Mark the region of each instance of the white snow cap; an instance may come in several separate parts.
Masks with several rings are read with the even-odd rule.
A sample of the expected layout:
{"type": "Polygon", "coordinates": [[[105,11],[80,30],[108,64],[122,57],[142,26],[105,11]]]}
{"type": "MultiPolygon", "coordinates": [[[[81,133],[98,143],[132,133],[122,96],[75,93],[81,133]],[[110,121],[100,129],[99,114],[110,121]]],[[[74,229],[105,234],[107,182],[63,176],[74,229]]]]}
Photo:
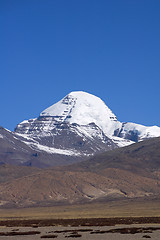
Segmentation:
{"type": "Polygon", "coordinates": [[[120,127],[121,123],[117,121],[116,117],[112,112],[100,98],[88,93],[81,91],[75,91],[77,92],[72,92],[70,93],[57,103],[46,109],[39,115],[42,116],[47,116],[58,117],[58,116],[64,121],[71,123],[76,123],[82,125],[86,125],[90,123],[94,123],[99,127],[108,135],[113,134],[113,129],[120,127]]]}
{"type": "Polygon", "coordinates": [[[124,138],[131,131],[136,132],[140,140],[147,138],[160,136],[160,128],[156,126],[147,127],[139,124],[131,123],[121,123],[119,120],[118,122],[116,117],[113,113],[100,98],[88,93],[82,91],[78,91],[70,93],[57,103],[46,109],[39,116],[51,117],[55,117],[55,120],[59,121],[60,123],[65,122],[72,123],[76,123],[80,125],[87,125],[90,123],[94,123],[104,132],[106,136],[110,137],[114,136],[114,131],[121,131],[121,136],[124,138]]]}

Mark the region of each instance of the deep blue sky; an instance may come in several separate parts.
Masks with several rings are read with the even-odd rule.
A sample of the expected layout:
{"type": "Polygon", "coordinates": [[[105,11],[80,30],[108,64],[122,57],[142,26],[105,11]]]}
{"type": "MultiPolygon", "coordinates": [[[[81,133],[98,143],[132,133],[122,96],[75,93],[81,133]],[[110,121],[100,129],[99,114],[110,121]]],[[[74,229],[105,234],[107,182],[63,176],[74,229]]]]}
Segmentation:
{"type": "Polygon", "coordinates": [[[160,0],[13,0],[0,0],[0,112],[0,125],[11,130],[22,120],[37,117],[42,110],[58,101],[71,91],[82,90],[96,95],[103,99],[106,103],[117,116],[120,121],[130,121],[147,125],[156,125],[160,126],[160,113],[159,109],[160,97],[160,0]]]}

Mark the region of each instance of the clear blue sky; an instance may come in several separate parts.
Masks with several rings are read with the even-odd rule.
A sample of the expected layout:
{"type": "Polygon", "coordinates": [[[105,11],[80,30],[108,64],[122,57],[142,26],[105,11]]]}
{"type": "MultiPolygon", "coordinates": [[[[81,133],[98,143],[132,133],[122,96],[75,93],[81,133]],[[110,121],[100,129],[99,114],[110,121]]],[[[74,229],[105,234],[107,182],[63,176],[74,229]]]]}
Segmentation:
{"type": "Polygon", "coordinates": [[[0,108],[1,112],[0,117],[0,125],[11,130],[20,122],[26,119],[37,117],[42,110],[58,101],[71,91],[82,90],[96,95],[103,99],[106,103],[117,116],[120,121],[130,121],[147,125],[156,125],[160,126],[160,113],[159,109],[160,97],[160,0],[13,0],[0,0],[0,108]]]}

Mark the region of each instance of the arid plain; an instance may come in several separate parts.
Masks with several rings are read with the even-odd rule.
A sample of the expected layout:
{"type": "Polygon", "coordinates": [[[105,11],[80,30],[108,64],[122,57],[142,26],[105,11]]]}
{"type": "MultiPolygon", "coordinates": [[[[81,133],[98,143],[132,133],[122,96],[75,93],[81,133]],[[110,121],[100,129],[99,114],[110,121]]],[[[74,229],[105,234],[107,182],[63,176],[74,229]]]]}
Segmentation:
{"type": "Polygon", "coordinates": [[[25,208],[21,209],[0,209],[0,239],[6,240],[11,239],[16,240],[53,239],[57,239],[76,238],[84,240],[114,240],[118,239],[122,240],[149,239],[160,240],[160,201],[157,199],[147,200],[143,199],[137,200],[110,201],[106,203],[100,203],[77,205],[72,205],[49,207],[25,208]]]}

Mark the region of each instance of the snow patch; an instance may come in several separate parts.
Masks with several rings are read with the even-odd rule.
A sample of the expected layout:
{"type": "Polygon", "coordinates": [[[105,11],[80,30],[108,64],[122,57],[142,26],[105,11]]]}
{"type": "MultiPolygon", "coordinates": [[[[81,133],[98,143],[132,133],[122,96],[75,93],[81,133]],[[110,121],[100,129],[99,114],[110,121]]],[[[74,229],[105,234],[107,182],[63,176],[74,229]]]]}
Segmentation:
{"type": "Polygon", "coordinates": [[[119,137],[113,136],[115,137],[112,137],[113,142],[116,144],[117,144],[118,147],[124,147],[132,144],[136,142],[130,141],[132,140],[124,139],[119,137]]]}
{"type": "Polygon", "coordinates": [[[37,143],[36,145],[36,143],[23,141],[25,143],[31,147],[32,149],[37,150],[44,151],[50,154],[58,154],[63,155],[74,156],[78,156],[83,155],[77,151],[73,150],[59,149],[55,148],[42,145],[37,143]]]}
{"type": "Polygon", "coordinates": [[[0,134],[0,138],[3,138],[3,135],[0,134]]]}

